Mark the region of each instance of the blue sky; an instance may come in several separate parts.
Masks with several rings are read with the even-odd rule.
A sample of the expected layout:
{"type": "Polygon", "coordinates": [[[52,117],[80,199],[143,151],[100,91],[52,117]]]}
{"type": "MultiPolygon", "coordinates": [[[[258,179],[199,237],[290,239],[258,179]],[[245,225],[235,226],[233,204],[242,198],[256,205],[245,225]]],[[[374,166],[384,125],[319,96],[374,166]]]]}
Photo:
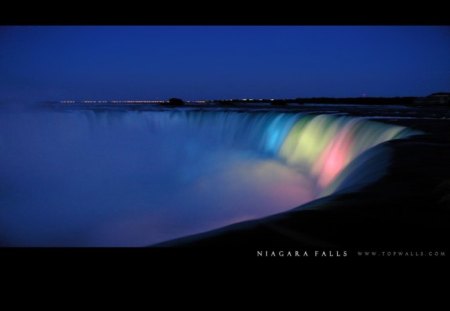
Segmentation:
{"type": "Polygon", "coordinates": [[[19,27],[0,27],[0,102],[72,99],[166,99],[170,97],[180,97],[186,99],[221,98],[277,98],[321,96],[420,96],[439,91],[450,91],[450,27],[376,26],[191,26],[63,26],[19,27]]]}

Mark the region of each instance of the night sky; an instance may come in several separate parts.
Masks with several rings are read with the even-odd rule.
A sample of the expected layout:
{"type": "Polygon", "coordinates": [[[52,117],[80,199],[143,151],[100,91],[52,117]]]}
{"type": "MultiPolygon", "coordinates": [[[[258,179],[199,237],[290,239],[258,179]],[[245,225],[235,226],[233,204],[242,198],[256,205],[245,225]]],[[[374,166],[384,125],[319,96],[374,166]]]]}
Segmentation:
{"type": "Polygon", "coordinates": [[[450,27],[370,26],[364,27],[342,26],[313,27],[261,26],[220,26],[134,27],[119,26],[88,27],[84,26],[48,27],[0,27],[0,103],[13,103],[69,99],[166,99],[172,97],[180,97],[187,100],[221,98],[280,98],[322,96],[421,96],[440,91],[450,91],[450,27]]]}

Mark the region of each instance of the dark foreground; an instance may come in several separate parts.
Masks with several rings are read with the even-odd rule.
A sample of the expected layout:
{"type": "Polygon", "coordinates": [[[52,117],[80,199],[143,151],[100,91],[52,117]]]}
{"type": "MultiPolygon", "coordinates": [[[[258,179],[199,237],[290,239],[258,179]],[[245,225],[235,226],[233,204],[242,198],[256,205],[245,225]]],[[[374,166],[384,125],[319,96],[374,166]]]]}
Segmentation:
{"type": "MultiPolygon", "coordinates": [[[[221,229],[156,245],[161,248],[190,249],[194,248],[214,252],[225,253],[231,248],[256,257],[258,250],[327,250],[348,251],[354,254],[358,251],[422,251],[428,253],[428,251],[447,251],[450,228],[450,133],[449,111],[428,109],[414,112],[415,119],[401,118],[412,114],[406,111],[384,111],[382,115],[400,117],[396,119],[379,119],[383,121],[403,125],[423,131],[426,135],[416,136],[406,140],[391,141],[385,144],[391,150],[392,158],[388,174],[373,184],[353,193],[336,194],[314,201],[285,213],[257,220],[235,224],[221,229]]],[[[363,115],[357,110],[356,115],[363,115]]],[[[364,115],[371,115],[367,110],[364,115]]],[[[375,115],[381,115],[378,110],[375,115]]]]}

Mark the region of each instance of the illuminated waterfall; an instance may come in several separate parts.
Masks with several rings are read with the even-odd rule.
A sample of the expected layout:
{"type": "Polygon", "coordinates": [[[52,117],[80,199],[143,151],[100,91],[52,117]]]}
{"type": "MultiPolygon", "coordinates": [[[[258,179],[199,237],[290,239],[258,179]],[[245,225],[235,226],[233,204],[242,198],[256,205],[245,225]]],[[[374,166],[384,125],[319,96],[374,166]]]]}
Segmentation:
{"type": "MultiPolygon", "coordinates": [[[[271,112],[256,113],[242,112],[219,112],[180,111],[168,113],[163,112],[158,115],[153,113],[141,113],[152,129],[158,128],[163,129],[165,125],[171,127],[175,122],[183,133],[190,132],[192,136],[185,139],[195,139],[196,135],[208,135],[216,138],[216,142],[229,145],[230,147],[237,146],[252,148],[254,152],[274,157],[286,163],[293,168],[316,179],[319,187],[326,190],[344,169],[356,158],[367,150],[386,141],[408,137],[416,132],[405,127],[381,123],[353,117],[322,114],[317,115],[271,112]]],[[[136,116],[127,115],[129,124],[138,124],[136,116]]]]}
{"type": "Polygon", "coordinates": [[[342,117],[338,117],[330,115],[319,115],[317,116],[307,116],[300,119],[296,122],[294,126],[285,137],[278,152],[279,156],[290,164],[301,169],[317,179],[318,183],[322,189],[326,189],[353,160],[367,150],[383,142],[395,139],[404,138],[414,133],[405,127],[388,125],[356,118],[342,117]]]}
{"type": "Polygon", "coordinates": [[[179,110],[159,111],[77,111],[26,113],[14,115],[0,115],[0,171],[2,175],[0,186],[0,244],[27,246],[134,246],[147,245],[216,228],[237,222],[283,212],[333,192],[374,181],[385,169],[384,150],[374,147],[387,141],[406,137],[415,133],[404,127],[344,116],[271,112],[179,110]]]}

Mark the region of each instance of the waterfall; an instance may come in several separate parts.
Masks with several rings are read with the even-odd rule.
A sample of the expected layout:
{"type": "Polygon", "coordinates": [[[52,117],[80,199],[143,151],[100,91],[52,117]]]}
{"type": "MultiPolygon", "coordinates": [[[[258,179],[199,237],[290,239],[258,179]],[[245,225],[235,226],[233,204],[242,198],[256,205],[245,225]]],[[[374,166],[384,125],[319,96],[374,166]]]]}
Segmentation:
{"type": "Polygon", "coordinates": [[[0,115],[0,202],[3,207],[0,211],[0,243],[4,245],[31,246],[132,246],[147,245],[216,228],[236,222],[283,212],[325,195],[376,180],[386,168],[385,152],[374,147],[389,140],[405,138],[415,133],[408,128],[340,115],[275,112],[178,110],[155,111],[90,111],[38,112],[0,115]]]}
{"type": "MultiPolygon", "coordinates": [[[[195,140],[201,136],[209,137],[209,141],[231,148],[245,148],[261,155],[271,156],[287,164],[293,168],[316,178],[319,186],[325,191],[339,176],[342,171],[356,158],[370,148],[389,140],[405,138],[416,132],[402,126],[389,125],[360,118],[324,114],[318,115],[272,112],[250,112],[178,111],[176,112],[136,112],[124,114],[123,121],[129,126],[145,128],[147,126],[150,130],[162,132],[172,129],[185,136],[186,140],[195,140]]],[[[98,117],[89,119],[93,122],[99,122],[102,118],[106,120],[113,120],[109,113],[101,113],[87,112],[98,117]]]]}

